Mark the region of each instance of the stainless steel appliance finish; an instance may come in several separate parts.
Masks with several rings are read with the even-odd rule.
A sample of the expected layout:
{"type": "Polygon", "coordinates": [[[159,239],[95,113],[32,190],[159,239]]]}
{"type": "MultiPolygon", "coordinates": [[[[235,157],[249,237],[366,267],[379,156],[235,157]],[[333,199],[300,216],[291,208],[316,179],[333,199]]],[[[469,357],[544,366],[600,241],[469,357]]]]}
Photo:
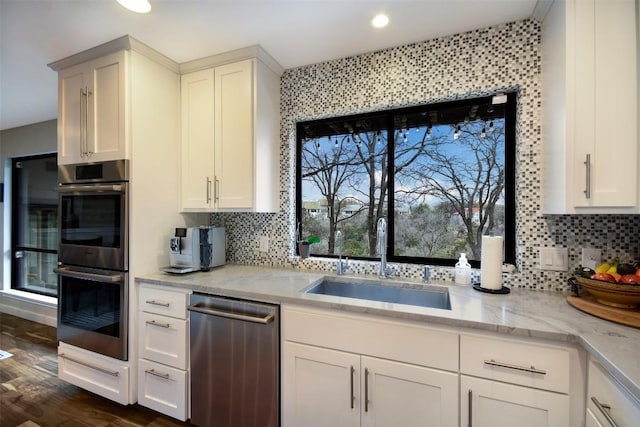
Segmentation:
{"type": "Polygon", "coordinates": [[[224,265],[226,261],[226,240],[224,227],[204,226],[198,227],[176,228],[174,236],[170,238],[169,244],[170,250],[170,266],[163,268],[164,271],[172,273],[187,273],[200,270],[207,271],[214,267],[224,265]]]}
{"type": "Polygon", "coordinates": [[[279,306],[200,294],[192,294],[190,310],[191,368],[191,423],[200,426],[218,426],[275,427],[279,425],[280,390],[279,377],[280,356],[279,347],[279,306]]]}
{"type": "Polygon", "coordinates": [[[422,289],[393,286],[371,283],[363,283],[326,279],[306,291],[306,293],[318,294],[369,300],[434,308],[441,309],[451,310],[450,298],[446,288],[442,290],[436,289],[422,289]]]}
{"type": "Polygon", "coordinates": [[[124,271],[128,271],[128,160],[121,160],[108,162],[89,164],[59,165],[59,185],[56,189],[59,193],[59,261],[63,264],[124,271]]]}
{"type": "Polygon", "coordinates": [[[70,267],[60,266],[56,271],[60,278],[59,287],[57,336],[60,341],[108,356],[122,360],[128,360],[127,342],[128,330],[128,273],[122,272],[86,268],[74,266],[70,267]]]}
{"type": "Polygon", "coordinates": [[[59,165],[59,184],[57,188],[59,195],[59,244],[57,272],[59,276],[58,320],[57,334],[59,340],[72,345],[121,360],[128,360],[127,336],[128,324],[128,214],[129,210],[128,189],[128,160],[109,161],[109,162],[66,165],[59,165]]]}

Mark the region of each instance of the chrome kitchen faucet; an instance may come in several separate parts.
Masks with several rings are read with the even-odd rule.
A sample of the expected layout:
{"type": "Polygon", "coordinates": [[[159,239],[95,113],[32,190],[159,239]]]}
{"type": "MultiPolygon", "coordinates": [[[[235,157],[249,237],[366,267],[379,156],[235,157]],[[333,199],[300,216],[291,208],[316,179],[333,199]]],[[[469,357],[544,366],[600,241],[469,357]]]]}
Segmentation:
{"type": "Polygon", "coordinates": [[[348,269],[348,256],[343,264],[342,257],[342,253],[343,239],[341,231],[337,230],[335,233],[335,244],[337,247],[338,255],[339,259],[338,259],[336,267],[336,271],[338,275],[343,275],[345,270],[348,269]]]}
{"type": "Polygon", "coordinates": [[[377,222],[377,237],[378,245],[380,256],[379,277],[384,278],[394,275],[394,271],[392,267],[387,267],[387,257],[386,253],[387,241],[387,229],[386,220],[383,218],[379,218],[377,222]]]}

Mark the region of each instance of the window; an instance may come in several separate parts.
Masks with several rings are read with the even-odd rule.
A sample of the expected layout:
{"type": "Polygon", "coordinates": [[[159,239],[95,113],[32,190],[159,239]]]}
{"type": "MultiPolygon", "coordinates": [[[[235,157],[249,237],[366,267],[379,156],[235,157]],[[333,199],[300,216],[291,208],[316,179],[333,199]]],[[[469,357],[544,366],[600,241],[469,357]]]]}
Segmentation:
{"type": "Polygon", "coordinates": [[[514,186],[516,93],[506,95],[449,102],[361,115],[297,123],[297,229],[299,241],[315,234],[321,241],[315,244],[312,254],[318,256],[336,256],[335,231],[340,230],[343,236],[342,255],[359,259],[378,258],[376,223],[379,218],[388,219],[387,259],[399,262],[453,265],[463,251],[477,268],[481,256],[481,236],[485,234],[502,235],[505,239],[505,262],[515,262],[515,191],[514,186]]]}
{"type": "Polygon", "coordinates": [[[56,154],[12,159],[12,271],[12,288],[24,291],[57,297],[58,280],[54,270],[57,265],[58,230],[57,225],[58,196],[54,189],[57,182],[57,171],[56,154]]]}

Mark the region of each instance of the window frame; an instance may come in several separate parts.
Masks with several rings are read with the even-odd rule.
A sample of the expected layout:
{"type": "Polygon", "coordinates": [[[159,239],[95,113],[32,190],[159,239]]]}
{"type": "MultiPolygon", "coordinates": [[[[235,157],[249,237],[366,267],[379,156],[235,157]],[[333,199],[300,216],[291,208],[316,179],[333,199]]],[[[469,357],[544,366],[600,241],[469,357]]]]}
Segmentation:
{"type": "MultiPolygon", "coordinates": [[[[392,109],[342,116],[334,116],[317,120],[301,121],[296,123],[295,198],[295,224],[300,224],[302,220],[302,164],[303,126],[327,124],[338,119],[352,120],[365,119],[375,116],[386,115],[387,119],[387,153],[388,187],[386,200],[388,212],[395,212],[395,181],[394,177],[395,157],[395,141],[393,136],[394,128],[394,116],[435,109],[467,107],[482,102],[490,102],[494,95],[485,96],[459,100],[445,101],[401,108],[392,109]]],[[[507,96],[504,114],[505,125],[504,134],[504,169],[505,177],[504,188],[505,210],[504,253],[504,262],[514,264],[516,260],[516,160],[517,92],[512,92],[502,93],[507,96]]],[[[387,260],[391,262],[413,264],[424,264],[446,266],[454,266],[458,259],[450,259],[394,255],[393,250],[395,234],[395,223],[387,216],[387,260]]],[[[312,252],[311,256],[323,258],[337,258],[337,255],[325,254],[315,255],[312,252]]],[[[470,260],[471,267],[480,268],[480,260],[470,260]]],[[[352,259],[370,261],[371,257],[361,257],[351,256],[352,259]]],[[[296,254],[299,254],[296,244],[296,254]]],[[[296,234],[298,229],[296,225],[296,234]]]]}

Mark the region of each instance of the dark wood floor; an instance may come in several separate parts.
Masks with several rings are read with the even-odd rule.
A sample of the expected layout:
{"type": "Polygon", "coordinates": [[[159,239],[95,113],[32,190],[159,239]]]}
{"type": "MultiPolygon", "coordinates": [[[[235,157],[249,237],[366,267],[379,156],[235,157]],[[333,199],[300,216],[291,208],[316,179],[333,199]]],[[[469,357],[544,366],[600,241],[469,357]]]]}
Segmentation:
{"type": "Polygon", "coordinates": [[[77,426],[152,426],[163,427],[186,426],[191,424],[180,422],[138,405],[123,406],[57,379],[57,344],[55,328],[24,320],[4,313],[0,313],[0,350],[12,353],[12,357],[0,360],[0,427],[77,426]]]}

